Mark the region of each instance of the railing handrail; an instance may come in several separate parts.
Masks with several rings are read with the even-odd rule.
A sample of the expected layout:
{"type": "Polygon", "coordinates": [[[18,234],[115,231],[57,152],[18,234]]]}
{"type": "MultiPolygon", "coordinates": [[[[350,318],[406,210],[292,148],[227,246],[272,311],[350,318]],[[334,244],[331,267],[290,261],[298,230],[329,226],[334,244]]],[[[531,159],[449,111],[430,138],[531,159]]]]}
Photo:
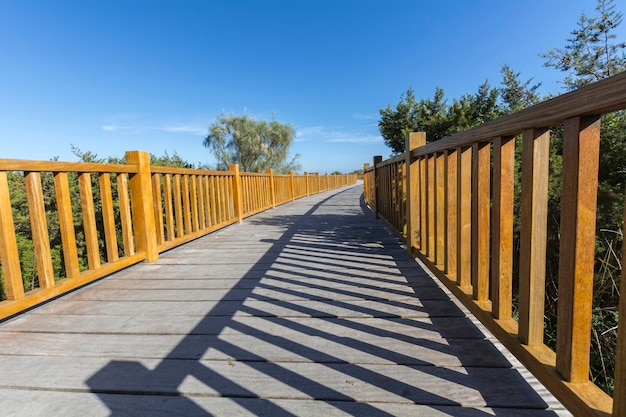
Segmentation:
{"type": "MultiPolygon", "coordinates": [[[[406,239],[408,251],[419,258],[522,363],[577,416],[625,416],[626,411],[626,299],[621,299],[614,400],[589,381],[589,356],[597,194],[600,133],[600,116],[610,112],[626,109],[626,72],[473,128],[430,143],[411,144],[412,134],[407,139],[407,151],[384,161],[375,156],[372,167],[364,167],[364,195],[374,213],[406,239]],[[548,195],[549,127],[563,126],[563,181],[561,212],[559,267],[559,298],[556,353],[543,344],[543,324],[546,236],[548,195]],[[515,158],[515,137],[521,134],[522,146],[520,265],[519,324],[511,315],[511,281],[512,277],[515,158]]],[[[621,291],[626,291],[626,277],[622,277],[621,291]]]]}
{"type": "Polygon", "coordinates": [[[413,158],[458,147],[469,146],[474,143],[500,136],[514,136],[529,128],[544,128],[562,124],[563,121],[574,117],[597,116],[616,111],[626,108],[626,90],[624,86],[626,82],[626,72],[624,72],[551,99],[483,124],[427,144],[412,151],[413,158]]]}
{"type": "Polygon", "coordinates": [[[2,267],[2,288],[7,300],[0,300],[0,320],[20,312],[97,279],[144,260],[155,261],[160,253],[234,223],[254,214],[305,196],[356,182],[356,175],[343,175],[322,187],[317,176],[286,174],[240,172],[236,164],[226,171],[171,167],[150,165],[148,152],[131,151],[126,153],[127,164],[0,159],[0,263],[2,267]],[[12,207],[8,173],[24,173],[22,185],[27,198],[31,237],[37,262],[36,271],[39,288],[29,291],[24,290],[12,207]],[[56,277],[53,268],[42,178],[47,172],[55,182],[47,197],[55,200],[65,275],[56,277]],[[80,210],[86,250],[79,256],[76,240],[75,216],[80,210]],[[80,193],[80,203],[70,193],[70,177],[73,173],[80,193]],[[100,201],[101,213],[96,210],[96,198],[100,201]],[[100,191],[95,197],[93,183],[100,191]],[[310,187],[309,182],[318,182],[317,187],[310,187]]]}

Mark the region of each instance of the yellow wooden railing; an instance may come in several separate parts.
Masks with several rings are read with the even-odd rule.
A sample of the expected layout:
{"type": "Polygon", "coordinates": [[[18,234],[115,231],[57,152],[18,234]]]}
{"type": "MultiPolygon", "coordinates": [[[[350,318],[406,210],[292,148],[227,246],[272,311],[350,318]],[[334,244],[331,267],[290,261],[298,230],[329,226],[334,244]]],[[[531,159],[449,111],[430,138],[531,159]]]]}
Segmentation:
{"type": "MultiPolygon", "coordinates": [[[[486,326],[513,353],[577,416],[626,416],[626,299],[621,299],[615,385],[613,399],[593,384],[589,378],[596,217],[601,115],[626,108],[626,74],[622,74],[427,145],[424,133],[412,133],[407,140],[408,152],[383,162],[380,157],[375,158],[373,166],[366,164],[364,182],[365,198],[375,213],[406,239],[408,251],[418,257],[486,326]],[[547,223],[550,127],[563,128],[562,180],[556,353],[544,344],[544,309],[547,223]],[[513,248],[515,141],[521,139],[521,196],[519,265],[519,322],[512,317],[513,248]]],[[[626,291],[626,278],[622,275],[621,292],[626,291]]]]}
{"type": "Polygon", "coordinates": [[[2,285],[0,289],[0,319],[8,317],[104,276],[141,261],[155,262],[160,253],[267,209],[313,194],[356,183],[356,175],[279,175],[269,171],[265,173],[240,173],[237,165],[231,165],[229,171],[213,171],[154,166],[149,164],[149,154],[137,151],[126,152],[126,165],[0,159],[0,255],[2,285]],[[32,244],[32,256],[36,261],[36,275],[25,289],[18,243],[24,242],[23,233],[32,244]],[[49,224],[52,218],[58,220],[64,276],[56,276],[52,251],[59,248],[51,248],[49,224]],[[26,209],[16,207],[11,198],[17,195],[16,187],[21,188],[27,199],[28,230],[16,231],[14,217],[26,209]],[[81,237],[77,245],[77,232],[81,237]]]}

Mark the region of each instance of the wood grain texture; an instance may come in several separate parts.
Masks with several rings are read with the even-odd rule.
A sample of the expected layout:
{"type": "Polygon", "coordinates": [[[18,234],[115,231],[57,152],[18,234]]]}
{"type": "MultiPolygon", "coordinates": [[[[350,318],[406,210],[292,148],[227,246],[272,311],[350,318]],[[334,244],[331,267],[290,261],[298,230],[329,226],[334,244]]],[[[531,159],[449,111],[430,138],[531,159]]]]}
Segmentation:
{"type": "Polygon", "coordinates": [[[2,268],[4,287],[4,291],[8,300],[15,300],[24,297],[24,290],[18,250],[12,212],[7,176],[6,172],[0,171],[0,261],[2,268]]]}
{"type": "Polygon", "coordinates": [[[38,278],[39,288],[49,288],[54,286],[54,273],[52,263],[50,243],[44,203],[42,186],[41,181],[41,176],[39,172],[25,172],[24,177],[32,235],[38,278]]]}
{"type": "Polygon", "coordinates": [[[119,174],[116,180],[118,188],[118,194],[120,206],[120,215],[124,252],[124,256],[129,257],[135,255],[135,247],[131,212],[128,185],[128,174],[119,174]]]}
{"type": "Polygon", "coordinates": [[[173,177],[174,205],[175,218],[176,230],[176,237],[179,238],[184,237],[185,233],[185,227],[183,209],[183,202],[182,189],[181,182],[182,176],[176,173],[173,177]]]}
{"type": "Polygon", "coordinates": [[[5,412],[34,416],[125,415],[276,415],[457,416],[474,417],[490,413],[522,417],[551,417],[568,414],[514,362],[502,354],[407,254],[400,239],[390,234],[383,224],[359,206],[360,186],[314,196],[261,214],[248,221],[169,251],[153,263],[142,263],[0,325],[0,342],[4,349],[0,359],[0,397],[5,412]],[[127,287],[131,280],[145,280],[135,289],[127,287]],[[183,287],[193,281],[200,285],[193,289],[183,287]],[[260,401],[263,407],[252,406],[246,401],[260,401]]]}
{"type": "Polygon", "coordinates": [[[490,194],[490,142],[482,142],[473,144],[472,151],[473,155],[472,164],[472,191],[471,240],[472,244],[471,263],[471,280],[473,291],[473,297],[478,301],[487,301],[489,297],[489,274],[490,252],[490,209],[491,205],[490,194]]]}
{"type": "Polygon", "coordinates": [[[171,241],[175,239],[176,234],[174,215],[173,197],[172,190],[172,178],[171,174],[163,174],[163,186],[164,192],[163,196],[165,205],[165,219],[167,231],[166,238],[167,241],[171,241]]]}
{"type": "Polygon", "coordinates": [[[457,257],[457,272],[456,276],[458,285],[465,288],[470,288],[471,284],[471,258],[472,254],[471,239],[471,218],[472,198],[471,194],[472,172],[472,147],[457,150],[458,157],[457,200],[458,226],[457,248],[458,252],[457,257]]]}
{"type": "Polygon", "coordinates": [[[522,139],[522,178],[520,246],[519,309],[519,336],[522,343],[532,346],[543,345],[544,322],[545,273],[548,195],[549,152],[550,129],[529,129],[524,132],[522,139]]]}
{"type": "Polygon", "coordinates": [[[569,382],[576,383],[586,382],[589,378],[589,360],[591,341],[591,321],[593,294],[597,199],[599,153],[600,149],[600,120],[597,116],[590,118],[577,118],[566,120],[564,124],[563,155],[563,176],[560,235],[559,270],[559,296],[557,320],[557,369],[569,382]]]}
{"type": "Polygon", "coordinates": [[[447,235],[446,246],[446,265],[445,270],[448,276],[452,279],[456,279],[457,269],[457,241],[458,235],[457,231],[458,217],[458,206],[457,202],[458,194],[458,161],[457,150],[453,149],[445,152],[447,170],[446,183],[446,211],[447,215],[446,224],[446,231],[447,235]]]}
{"type": "Polygon", "coordinates": [[[491,262],[492,276],[491,288],[492,300],[492,312],[495,318],[505,320],[511,319],[512,309],[512,283],[513,261],[513,237],[514,203],[515,141],[514,137],[496,137],[493,144],[493,189],[491,262]]]}
{"type": "Polygon", "coordinates": [[[95,214],[94,200],[91,181],[91,173],[81,173],[78,178],[80,195],[82,217],[88,265],[89,270],[96,270],[101,266],[98,234],[96,223],[95,214]]]}
{"type": "Polygon", "coordinates": [[[165,242],[165,238],[163,204],[163,194],[161,184],[162,180],[162,176],[159,174],[152,174],[152,181],[153,205],[155,219],[156,235],[157,245],[161,245],[165,242]]]}
{"type": "MultiPolygon", "coordinates": [[[[411,159],[410,152],[405,152],[406,159],[405,163],[406,167],[406,183],[407,195],[406,200],[407,246],[407,250],[409,254],[413,253],[414,248],[419,248],[420,235],[421,215],[420,198],[421,192],[419,174],[419,159],[411,159]]],[[[407,137],[406,149],[412,150],[426,143],[426,135],[422,132],[412,132],[407,137]]]]}
{"type": "Polygon", "coordinates": [[[55,193],[59,222],[59,230],[61,237],[65,269],[67,278],[77,278],[80,273],[79,266],[73,215],[70,192],[68,174],[64,172],[59,172],[54,174],[55,193]]]}
{"type": "Polygon", "coordinates": [[[100,173],[98,177],[102,209],[102,215],[104,230],[104,236],[107,260],[109,262],[115,262],[119,259],[114,209],[113,204],[113,197],[111,185],[110,173],[100,173]]]}
{"type": "Polygon", "coordinates": [[[189,186],[191,215],[191,219],[192,231],[195,232],[200,229],[199,222],[199,215],[198,211],[199,197],[197,190],[197,176],[191,175],[189,178],[189,186]]]}
{"type": "Polygon", "coordinates": [[[441,153],[436,156],[435,166],[436,188],[435,202],[436,220],[436,255],[435,262],[441,269],[445,269],[446,265],[447,245],[447,224],[446,226],[447,216],[445,200],[447,192],[446,187],[446,180],[447,172],[445,155],[441,153]]]}
{"type": "Polygon", "coordinates": [[[420,211],[421,215],[420,222],[420,251],[425,254],[428,252],[428,223],[427,219],[428,207],[427,189],[428,179],[427,180],[428,172],[426,168],[427,161],[427,157],[419,157],[420,187],[420,211]]]}
{"type": "Polygon", "coordinates": [[[191,217],[191,207],[190,186],[189,187],[190,180],[190,176],[185,174],[181,176],[182,207],[184,228],[183,229],[183,236],[195,232],[192,222],[191,217]]]}
{"type": "Polygon", "coordinates": [[[198,207],[198,211],[199,221],[198,228],[203,229],[207,227],[206,220],[206,214],[205,195],[206,195],[204,186],[205,182],[205,176],[200,175],[196,176],[198,207]]]}
{"type": "Polygon", "coordinates": [[[426,194],[428,211],[427,212],[427,237],[428,241],[426,254],[428,258],[434,261],[436,258],[436,250],[437,252],[436,239],[437,234],[436,225],[437,227],[436,218],[436,184],[435,169],[436,155],[430,155],[426,158],[427,180],[427,189],[426,194]]]}
{"type": "Polygon", "coordinates": [[[135,235],[135,239],[138,251],[145,252],[147,262],[152,262],[158,259],[158,249],[156,241],[155,224],[149,157],[148,152],[130,151],[126,153],[126,161],[137,166],[137,173],[130,178],[130,188],[133,228],[135,235]]]}

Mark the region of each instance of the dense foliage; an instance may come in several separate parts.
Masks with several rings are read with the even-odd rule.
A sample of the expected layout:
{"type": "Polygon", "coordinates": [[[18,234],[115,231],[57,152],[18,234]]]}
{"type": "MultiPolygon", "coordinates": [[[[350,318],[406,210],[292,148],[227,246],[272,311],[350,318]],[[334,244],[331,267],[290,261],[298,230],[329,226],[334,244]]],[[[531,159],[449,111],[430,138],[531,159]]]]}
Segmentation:
{"type": "MultiPolygon", "coordinates": [[[[621,249],[623,237],[624,190],[626,183],[626,111],[620,111],[602,117],[598,196],[596,254],[592,326],[592,345],[590,378],[609,393],[613,391],[619,295],[619,279],[621,271],[621,249]]],[[[493,90],[486,81],[474,95],[467,95],[447,105],[442,88],[437,87],[433,99],[416,100],[412,87],[403,93],[395,108],[389,105],[380,110],[379,130],[393,153],[403,153],[405,137],[410,131],[425,131],[428,141],[434,141],[501,116],[535,104],[544,99],[537,92],[538,84],[533,85],[531,80],[520,82],[520,74],[503,65],[501,87],[493,90]]],[[[596,9],[597,15],[589,17],[583,13],[564,48],[557,48],[540,55],[545,59],[545,66],[565,72],[564,88],[570,91],[626,70],[625,42],[617,41],[616,28],[622,23],[622,13],[617,11],[613,0],[599,0],[596,9]]],[[[554,349],[556,344],[556,321],[558,298],[558,263],[561,202],[562,140],[563,129],[558,125],[551,130],[549,191],[547,237],[549,250],[547,254],[546,277],[545,343],[554,349]]],[[[519,226],[521,183],[521,140],[516,140],[516,182],[514,260],[514,282],[517,278],[519,267],[519,226]]]]}

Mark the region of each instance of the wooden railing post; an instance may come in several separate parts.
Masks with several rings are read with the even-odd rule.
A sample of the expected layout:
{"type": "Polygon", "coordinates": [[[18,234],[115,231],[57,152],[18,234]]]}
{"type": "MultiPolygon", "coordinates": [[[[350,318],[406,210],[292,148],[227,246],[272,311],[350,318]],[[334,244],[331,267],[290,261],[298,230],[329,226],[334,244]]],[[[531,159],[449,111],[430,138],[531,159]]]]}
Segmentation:
{"type": "Polygon", "coordinates": [[[491,288],[492,294],[492,313],[496,319],[507,320],[511,319],[512,313],[512,283],[513,261],[514,182],[515,164],[515,140],[513,136],[500,137],[494,138],[493,151],[493,192],[492,215],[492,247],[491,254],[492,284],[491,288]]]}
{"type": "Polygon", "coordinates": [[[559,292],[557,320],[556,368],[567,381],[575,383],[587,382],[589,378],[589,368],[591,337],[591,323],[593,292],[597,196],[600,139],[600,119],[596,117],[582,118],[578,117],[564,121],[562,196],[560,236],[559,271],[559,292]]]}
{"type": "Polygon", "coordinates": [[[18,250],[12,212],[7,176],[6,172],[0,172],[0,258],[6,291],[6,296],[8,300],[16,300],[24,297],[24,290],[18,250]]]}
{"type": "Polygon", "coordinates": [[[128,151],[126,154],[126,163],[137,166],[137,173],[130,178],[130,194],[131,194],[133,226],[135,233],[135,239],[138,251],[144,251],[147,262],[155,262],[158,258],[158,251],[156,235],[150,167],[149,153],[138,151],[128,151]]]}
{"type": "Polygon", "coordinates": [[[472,183],[471,245],[472,249],[471,258],[471,280],[474,299],[478,301],[487,301],[489,297],[489,274],[490,254],[489,250],[490,224],[490,142],[473,143],[472,174],[472,183]]]}
{"type": "Polygon", "coordinates": [[[367,179],[366,181],[367,171],[370,167],[370,163],[364,163],[363,172],[363,183],[364,195],[366,202],[371,206],[372,203],[369,201],[366,200],[368,200],[369,192],[369,185],[367,179]]]}
{"type": "Polygon", "coordinates": [[[374,179],[372,183],[374,190],[373,194],[374,196],[374,207],[373,207],[376,218],[379,218],[378,210],[379,206],[379,179],[377,173],[377,169],[376,165],[382,162],[382,156],[373,156],[373,165],[374,179]]]}
{"type": "Polygon", "coordinates": [[[274,177],[272,168],[268,168],[267,171],[270,177],[270,199],[272,208],[276,207],[275,186],[275,179],[274,177]]]}
{"type": "Polygon", "coordinates": [[[241,178],[238,164],[229,164],[229,171],[234,174],[233,181],[233,205],[234,215],[238,222],[242,224],[243,218],[243,206],[242,189],[241,178]]]}
{"type": "Polygon", "coordinates": [[[309,196],[310,194],[309,180],[309,176],[308,172],[305,172],[304,174],[306,182],[306,195],[309,196]]]}
{"type": "Polygon", "coordinates": [[[521,342],[530,346],[543,344],[544,332],[544,311],[546,254],[548,193],[549,157],[549,146],[550,132],[548,128],[542,129],[529,129],[524,131],[522,141],[522,181],[521,204],[520,259],[519,296],[519,337],[521,342]]]}
{"type": "Polygon", "coordinates": [[[289,171],[288,173],[290,177],[290,181],[291,197],[291,201],[295,201],[295,182],[294,175],[293,171],[289,171]]]}
{"type": "Polygon", "coordinates": [[[413,249],[419,247],[420,237],[420,194],[419,171],[419,159],[413,159],[411,151],[418,148],[426,143],[426,136],[425,132],[412,132],[407,136],[406,141],[406,188],[406,208],[407,240],[406,245],[409,256],[413,256],[413,249]]]}

